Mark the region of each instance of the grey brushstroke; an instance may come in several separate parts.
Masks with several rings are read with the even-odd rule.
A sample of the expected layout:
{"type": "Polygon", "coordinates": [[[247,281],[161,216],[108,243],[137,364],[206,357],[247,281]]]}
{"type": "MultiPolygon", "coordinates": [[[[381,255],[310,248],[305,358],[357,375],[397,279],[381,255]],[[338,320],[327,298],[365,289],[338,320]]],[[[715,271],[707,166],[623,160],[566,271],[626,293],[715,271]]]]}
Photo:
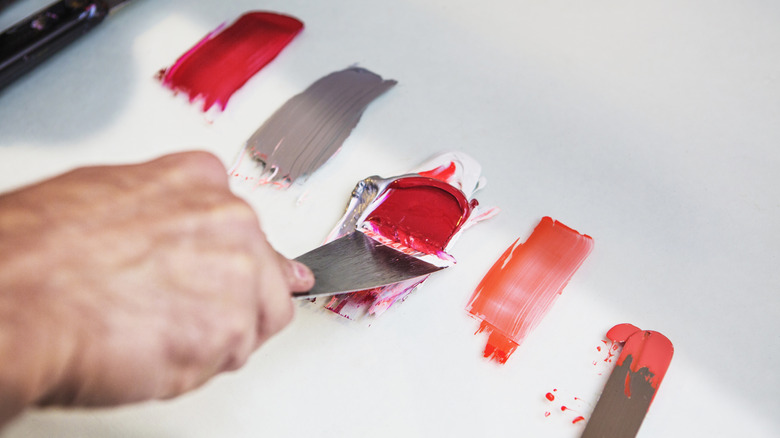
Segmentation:
{"type": "Polygon", "coordinates": [[[607,382],[600,398],[586,426],[582,438],[631,438],[635,437],[648,410],[656,390],[649,381],[653,375],[646,366],[634,372],[629,369],[634,358],[629,354],[624,360],[622,365],[616,367],[611,374],[607,382]],[[626,386],[627,380],[630,390],[631,397],[626,395],[626,386]]]}
{"type": "Polygon", "coordinates": [[[279,181],[289,184],[304,175],[309,175],[336,153],[359,121],[363,112],[372,101],[396,84],[395,80],[384,80],[378,75],[360,67],[353,67],[332,73],[318,80],[301,93],[291,98],[281,107],[249,138],[247,145],[252,157],[263,164],[270,181],[279,181]]]}

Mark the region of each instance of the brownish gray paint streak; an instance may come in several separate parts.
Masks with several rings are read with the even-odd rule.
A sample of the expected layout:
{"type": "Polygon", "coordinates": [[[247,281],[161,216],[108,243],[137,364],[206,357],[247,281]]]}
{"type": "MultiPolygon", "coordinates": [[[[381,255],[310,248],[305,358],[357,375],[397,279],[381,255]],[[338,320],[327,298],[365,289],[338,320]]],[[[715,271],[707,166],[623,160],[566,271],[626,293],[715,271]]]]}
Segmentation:
{"type": "Polygon", "coordinates": [[[358,122],[366,107],[375,99],[397,83],[393,80],[384,80],[378,75],[360,67],[352,67],[332,73],[318,80],[303,92],[290,99],[271,116],[248,140],[247,146],[252,157],[263,164],[267,182],[277,182],[287,186],[301,176],[310,174],[336,153],[358,122]]]}
{"type": "Polygon", "coordinates": [[[622,364],[615,367],[608,380],[600,398],[588,422],[582,438],[626,438],[635,437],[648,410],[656,390],[649,381],[653,374],[645,367],[641,368],[636,372],[629,370],[634,359],[632,355],[628,355],[622,364]]]}

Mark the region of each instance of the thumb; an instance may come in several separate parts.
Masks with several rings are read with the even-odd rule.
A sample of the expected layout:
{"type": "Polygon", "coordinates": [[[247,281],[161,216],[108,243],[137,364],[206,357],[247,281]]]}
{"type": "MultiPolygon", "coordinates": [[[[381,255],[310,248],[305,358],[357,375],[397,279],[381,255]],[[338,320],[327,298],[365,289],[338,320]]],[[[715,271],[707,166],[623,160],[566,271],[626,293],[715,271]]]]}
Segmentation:
{"type": "Polygon", "coordinates": [[[305,292],[311,290],[315,282],[314,273],[305,265],[297,261],[288,259],[280,255],[280,262],[282,266],[284,275],[291,292],[305,292]]]}

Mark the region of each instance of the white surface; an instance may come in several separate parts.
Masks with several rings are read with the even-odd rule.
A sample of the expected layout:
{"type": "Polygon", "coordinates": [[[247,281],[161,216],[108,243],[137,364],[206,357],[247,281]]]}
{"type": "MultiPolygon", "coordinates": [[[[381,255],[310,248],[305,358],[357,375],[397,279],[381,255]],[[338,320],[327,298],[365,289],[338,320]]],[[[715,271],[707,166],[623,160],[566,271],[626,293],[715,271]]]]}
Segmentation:
{"type": "MultiPolygon", "coordinates": [[[[553,408],[543,395],[554,388],[594,404],[607,374],[591,364],[601,356],[594,349],[612,324],[626,322],[665,333],[677,347],[673,361],[639,436],[778,436],[780,403],[780,311],[778,143],[780,139],[780,3],[773,1],[536,2],[532,1],[252,1],[138,0],[42,68],[0,93],[0,189],[6,190],[83,164],[132,162],[191,147],[211,150],[230,165],[245,139],[284,101],[323,75],[356,63],[400,83],[370,107],[340,153],[304,184],[285,192],[236,187],[257,209],[273,244],[292,257],[318,244],[339,217],[355,181],[372,174],[395,176],[443,150],[464,150],[480,161],[489,184],[477,197],[483,205],[503,208],[499,216],[466,232],[453,252],[460,265],[432,277],[425,287],[375,321],[353,323],[303,305],[291,326],[261,349],[242,371],[220,377],[184,398],[104,411],[31,411],[1,433],[0,437],[215,437],[578,436],[584,428],[553,408]],[[494,260],[517,237],[525,238],[545,214],[595,238],[595,249],[541,325],[503,367],[481,360],[485,337],[472,335],[478,324],[462,310],[475,286],[494,260]],[[291,13],[306,22],[306,29],[281,56],[234,96],[226,112],[209,124],[199,112],[161,87],[152,77],[212,28],[252,8],[291,13]]],[[[4,26],[13,21],[6,12],[0,18],[4,26]]]]}

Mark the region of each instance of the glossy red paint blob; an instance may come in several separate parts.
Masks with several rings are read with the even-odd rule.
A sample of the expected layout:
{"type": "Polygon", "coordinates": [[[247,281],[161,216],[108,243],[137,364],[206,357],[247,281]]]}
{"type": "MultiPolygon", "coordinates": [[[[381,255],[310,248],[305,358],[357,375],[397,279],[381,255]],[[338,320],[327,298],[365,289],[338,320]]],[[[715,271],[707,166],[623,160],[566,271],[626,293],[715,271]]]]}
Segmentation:
{"type": "Polygon", "coordinates": [[[524,244],[515,241],[494,264],[477,287],[467,307],[467,311],[476,318],[482,320],[480,331],[489,329],[491,333],[483,354],[503,364],[517,347],[538,324],[548,311],[571,277],[583,262],[593,248],[593,239],[545,216],[524,244]]]}
{"type": "Polygon", "coordinates": [[[191,102],[197,99],[203,99],[203,111],[208,111],[215,103],[223,110],[233,93],[246,83],[249,79],[276,57],[281,51],[303,28],[303,23],[294,17],[268,12],[249,12],[238,18],[233,24],[226,28],[221,27],[208,35],[182,56],[169,68],[161,72],[161,78],[163,85],[173,90],[187,93],[191,102]]]}
{"type": "MultiPolygon", "coordinates": [[[[607,337],[616,343],[625,343],[617,361],[617,365],[621,366],[628,356],[632,357],[630,368],[631,373],[636,373],[645,367],[648,372],[647,380],[653,388],[657,390],[670,364],[674,350],[672,343],[667,337],[657,331],[642,330],[633,325],[625,323],[615,326],[607,332],[607,337]]],[[[631,389],[629,385],[630,374],[626,376],[625,393],[627,397],[631,397],[631,389]]]]}
{"type": "Polygon", "coordinates": [[[371,231],[411,249],[428,254],[442,253],[450,240],[462,226],[476,205],[476,201],[469,202],[461,191],[449,184],[433,178],[425,177],[407,177],[398,179],[389,184],[376,208],[367,215],[364,223],[371,231]]]}
{"type": "Polygon", "coordinates": [[[555,400],[555,396],[552,393],[548,392],[545,396],[549,401],[553,401],[555,400]]]}

